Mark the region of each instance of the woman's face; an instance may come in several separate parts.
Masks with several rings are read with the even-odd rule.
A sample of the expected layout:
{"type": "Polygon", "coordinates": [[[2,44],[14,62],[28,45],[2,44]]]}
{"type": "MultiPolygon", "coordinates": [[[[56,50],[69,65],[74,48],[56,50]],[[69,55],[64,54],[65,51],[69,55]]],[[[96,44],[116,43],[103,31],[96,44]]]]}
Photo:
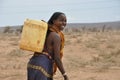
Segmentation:
{"type": "Polygon", "coordinates": [[[67,20],[65,15],[63,14],[61,14],[57,19],[53,21],[53,23],[59,30],[63,30],[65,28],[67,20]]]}

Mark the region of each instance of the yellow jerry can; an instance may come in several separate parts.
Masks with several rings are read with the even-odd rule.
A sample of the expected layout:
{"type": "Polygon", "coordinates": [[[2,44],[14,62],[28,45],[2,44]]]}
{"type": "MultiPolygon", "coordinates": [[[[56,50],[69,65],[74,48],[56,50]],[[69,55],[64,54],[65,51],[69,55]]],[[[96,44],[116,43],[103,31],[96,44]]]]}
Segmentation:
{"type": "Polygon", "coordinates": [[[23,27],[20,41],[20,46],[19,44],[20,48],[21,49],[35,52],[42,52],[42,50],[43,50],[46,37],[48,26],[46,22],[40,20],[26,19],[24,22],[24,23],[23,27]]]}

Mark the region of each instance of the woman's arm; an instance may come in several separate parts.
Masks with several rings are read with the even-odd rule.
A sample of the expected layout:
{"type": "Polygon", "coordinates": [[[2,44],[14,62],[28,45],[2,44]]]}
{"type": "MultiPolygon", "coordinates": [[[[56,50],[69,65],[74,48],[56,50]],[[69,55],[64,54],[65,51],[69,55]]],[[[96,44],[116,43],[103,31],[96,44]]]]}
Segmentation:
{"type": "Polygon", "coordinates": [[[64,78],[64,80],[69,80],[67,75],[63,66],[63,64],[60,58],[60,51],[61,43],[61,39],[59,35],[55,34],[54,33],[53,43],[54,57],[55,62],[58,68],[62,74],[64,78]]]}
{"type": "Polygon", "coordinates": [[[53,33],[53,44],[54,58],[55,62],[58,68],[63,75],[65,72],[65,68],[64,70],[63,64],[60,58],[60,49],[61,43],[61,39],[59,35],[55,33],[53,33]]]}

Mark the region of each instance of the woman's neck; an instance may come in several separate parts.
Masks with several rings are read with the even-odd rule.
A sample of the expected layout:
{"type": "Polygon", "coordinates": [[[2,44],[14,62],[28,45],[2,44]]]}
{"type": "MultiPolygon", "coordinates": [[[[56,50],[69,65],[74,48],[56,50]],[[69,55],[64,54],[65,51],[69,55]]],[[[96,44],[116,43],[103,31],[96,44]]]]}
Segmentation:
{"type": "Polygon", "coordinates": [[[60,31],[60,30],[56,25],[52,25],[52,27],[58,31],[60,31]]]}

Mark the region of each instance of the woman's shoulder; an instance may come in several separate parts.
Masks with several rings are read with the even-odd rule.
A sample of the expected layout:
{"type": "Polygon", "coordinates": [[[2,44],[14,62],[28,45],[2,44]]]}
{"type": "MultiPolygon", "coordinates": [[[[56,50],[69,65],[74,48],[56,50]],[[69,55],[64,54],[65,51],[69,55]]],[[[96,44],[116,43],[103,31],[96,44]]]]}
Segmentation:
{"type": "Polygon", "coordinates": [[[60,37],[60,35],[58,33],[54,32],[50,32],[50,34],[48,35],[55,37],[60,37]]]}
{"type": "Polygon", "coordinates": [[[55,32],[51,32],[49,35],[49,39],[50,38],[54,39],[57,40],[55,39],[60,40],[60,35],[59,34],[55,32]]]}

